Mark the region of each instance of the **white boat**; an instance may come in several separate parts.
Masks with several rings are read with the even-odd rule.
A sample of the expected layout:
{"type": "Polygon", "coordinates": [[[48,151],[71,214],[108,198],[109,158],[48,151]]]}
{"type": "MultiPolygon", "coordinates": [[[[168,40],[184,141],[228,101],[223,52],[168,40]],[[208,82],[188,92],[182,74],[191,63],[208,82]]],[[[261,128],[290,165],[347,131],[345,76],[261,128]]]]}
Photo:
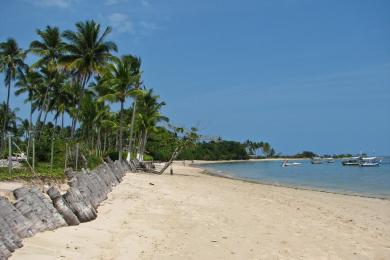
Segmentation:
{"type": "Polygon", "coordinates": [[[330,157],[328,158],[324,158],[324,160],[328,163],[334,163],[335,161],[335,159],[330,157]]]}
{"type": "Polygon", "coordinates": [[[342,161],[342,165],[345,166],[359,166],[359,164],[361,157],[360,156],[356,157],[344,158],[342,161]]]}
{"type": "Polygon", "coordinates": [[[364,158],[360,158],[359,162],[359,166],[364,167],[368,167],[379,166],[381,164],[382,160],[381,158],[375,157],[362,157],[364,158]]]}
{"type": "Polygon", "coordinates": [[[287,160],[283,162],[281,166],[284,167],[293,166],[297,166],[301,164],[302,163],[296,162],[289,163],[287,160]]]}
{"type": "Polygon", "coordinates": [[[322,164],[322,158],[320,157],[314,157],[311,159],[311,163],[314,164],[322,164]]]}

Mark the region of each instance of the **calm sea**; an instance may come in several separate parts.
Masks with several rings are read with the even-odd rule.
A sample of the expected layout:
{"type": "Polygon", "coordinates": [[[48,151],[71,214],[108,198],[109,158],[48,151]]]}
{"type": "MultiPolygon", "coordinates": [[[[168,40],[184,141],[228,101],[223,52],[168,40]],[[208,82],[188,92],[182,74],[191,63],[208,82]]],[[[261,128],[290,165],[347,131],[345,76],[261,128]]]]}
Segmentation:
{"type": "Polygon", "coordinates": [[[234,178],[256,181],[264,183],[296,187],[347,194],[353,194],[390,199],[390,156],[384,157],[381,167],[365,167],[343,166],[339,160],[334,163],[311,164],[310,160],[290,161],[291,162],[300,162],[302,165],[290,167],[281,167],[282,161],[252,161],[244,162],[208,164],[201,166],[214,173],[234,178]]]}

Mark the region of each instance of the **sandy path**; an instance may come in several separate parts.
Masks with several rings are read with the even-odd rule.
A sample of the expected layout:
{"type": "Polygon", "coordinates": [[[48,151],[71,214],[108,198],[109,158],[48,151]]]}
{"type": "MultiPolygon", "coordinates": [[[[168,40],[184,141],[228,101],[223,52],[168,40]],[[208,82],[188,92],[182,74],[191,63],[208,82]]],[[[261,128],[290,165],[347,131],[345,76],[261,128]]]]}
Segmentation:
{"type": "Polygon", "coordinates": [[[199,174],[197,169],[188,167],[175,166],[175,175],[158,176],[143,174],[128,174],[120,185],[116,187],[99,209],[99,216],[95,221],[75,227],[66,227],[55,231],[38,234],[34,237],[24,240],[25,247],[17,251],[11,259],[201,259],[390,259],[390,201],[339,195],[254,184],[199,174]]]}

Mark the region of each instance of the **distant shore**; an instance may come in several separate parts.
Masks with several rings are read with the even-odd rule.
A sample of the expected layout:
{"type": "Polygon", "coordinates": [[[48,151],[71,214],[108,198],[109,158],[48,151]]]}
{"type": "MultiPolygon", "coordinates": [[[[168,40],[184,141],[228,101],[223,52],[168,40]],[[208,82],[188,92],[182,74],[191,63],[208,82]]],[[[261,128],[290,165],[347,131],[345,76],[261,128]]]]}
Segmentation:
{"type": "Polygon", "coordinates": [[[178,163],[182,163],[185,162],[186,164],[195,165],[209,164],[228,163],[238,163],[249,162],[268,161],[283,161],[287,160],[291,161],[296,160],[310,160],[310,158],[262,158],[261,159],[257,159],[237,160],[178,160],[174,162],[178,163]]]}
{"type": "Polygon", "coordinates": [[[98,217],[95,221],[39,234],[24,241],[25,246],[14,253],[13,259],[51,259],[55,258],[72,259],[260,259],[390,259],[390,201],[384,200],[349,196],[251,183],[206,175],[201,168],[192,167],[182,162],[175,162],[173,175],[168,174],[158,175],[139,173],[126,175],[123,182],[116,187],[99,209],[98,217]]]}

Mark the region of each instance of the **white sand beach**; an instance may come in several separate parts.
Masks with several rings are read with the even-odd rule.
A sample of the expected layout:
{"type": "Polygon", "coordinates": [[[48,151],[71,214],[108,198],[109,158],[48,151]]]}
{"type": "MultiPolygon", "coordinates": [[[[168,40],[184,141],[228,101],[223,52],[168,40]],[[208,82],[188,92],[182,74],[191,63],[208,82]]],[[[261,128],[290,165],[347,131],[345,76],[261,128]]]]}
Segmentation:
{"type": "Polygon", "coordinates": [[[11,259],[163,259],[390,259],[390,201],[271,186],[221,178],[202,174],[202,170],[177,163],[174,167],[174,175],[128,174],[120,184],[109,194],[109,198],[100,206],[97,220],[74,227],[67,227],[52,231],[41,233],[24,240],[24,247],[16,251],[11,259]]]}

